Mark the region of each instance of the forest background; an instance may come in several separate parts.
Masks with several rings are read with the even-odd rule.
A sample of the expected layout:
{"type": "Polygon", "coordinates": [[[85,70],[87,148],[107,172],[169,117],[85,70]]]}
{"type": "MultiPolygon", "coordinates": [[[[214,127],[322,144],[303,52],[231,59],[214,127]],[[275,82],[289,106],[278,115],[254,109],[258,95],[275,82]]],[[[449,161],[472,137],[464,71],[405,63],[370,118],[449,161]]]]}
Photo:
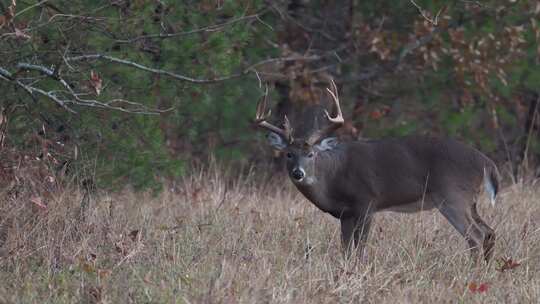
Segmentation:
{"type": "Polygon", "coordinates": [[[185,175],[187,171],[212,159],[245,170],[255,163],[271,160],[270,150],[252,124],[256,104],[268,84],[276,120],[280,122],[285,114],[291,119],[307,105],[321,103],[330,76],[338,85],[347,123],[339,135],[346,138],[366,138],[403,135],[415,133],[455,137],[480,149],[502,164],[507,175],[516,180],[526,172],[535,174],[540,163],[539,90],[540,84],[539,1],[484,1],[261,1],[24,1],[4,1],[0,4],[0,158],[0,184],[17,187],[12,180],[34,179],[35,183],[56,183],[65,176],[80,183],[91,181],[103,188],[118,189],[130,184],[137,189],[161,189],[164,182],[185,175]]]}

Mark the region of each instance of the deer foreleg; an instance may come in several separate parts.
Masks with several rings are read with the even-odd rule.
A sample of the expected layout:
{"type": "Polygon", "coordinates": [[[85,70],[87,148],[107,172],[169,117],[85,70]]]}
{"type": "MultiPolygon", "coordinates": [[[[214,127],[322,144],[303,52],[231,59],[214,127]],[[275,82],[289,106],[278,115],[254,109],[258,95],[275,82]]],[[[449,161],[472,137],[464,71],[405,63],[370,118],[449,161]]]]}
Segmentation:
{"type": "Polygon", "coordinates": [[[353,216],[345,218],[340,219],[341,223],[341,227],[343,247],[345,251],[348,255],[356,251],[364,259],[364,247],[369,233],[369,229],[371,224],[371,214],[366,214],[361,216],[353,216]]]}

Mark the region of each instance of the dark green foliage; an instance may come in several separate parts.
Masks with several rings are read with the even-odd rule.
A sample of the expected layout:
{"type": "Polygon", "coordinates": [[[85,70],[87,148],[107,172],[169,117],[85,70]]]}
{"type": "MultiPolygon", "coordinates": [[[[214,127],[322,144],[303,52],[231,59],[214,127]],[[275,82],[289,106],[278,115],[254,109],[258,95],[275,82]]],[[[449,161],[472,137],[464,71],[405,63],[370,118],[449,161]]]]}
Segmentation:
{"type": "MultiPolygon", "coordinates": [[[[153,68],[162,69],[197,79],[211,79],[241,72],[242,65],[259,60],[266,52],[261,46],[255,51],[250,50],[265,36],[272,39],[269,29],[251,19],[241,20],[206,31],[201,29],[223,23],[259,11],[263,1],[251,1],[247,3],[227,2],[218,9],[213,2],[172,3],[143,1],[121,2],[112,6],[110,1],[55,1],[52,7],[43,6],[30,9],[17,19],[16,25],[24,23],[38,28],[28,33],[33,37],[27,41],[19,40],[0,46],[3,56],[9,56],[9,62],[2,61],[2,67],[15,72],[16,62],[27,62],[50,67],[61,65],[61,74],[76,90],[86,92],[89,98],[103,100],[123,99],[143,104],[149,108],[171,109],[160,116],[127,114],[107,109],[92,109],[70,105],[78,114],[74,115],[62,110],[49,99],[37,96],[35,102],[6,82],[0,84],[10,100],[15,98],[29,109],[14,111],[9,131],[11,143],[22,148],[26,140],[45,127],[50,138],[62,136],[54,133],[54,124],[68,124],[63,133],[69,133],[70,145],[77,146],[79,156],[95,164],[94,173],[101,185],[116,187],[129,183],[137,188],[160,187],[164,178],[179,177],[194,158],[206,159],[213,153],[228,159],[237,159],[245,155],[247,145],[241,145],[252,138],[254,134],[247,133],[248,119],[254,112],[254,102],[258,99],[257,81],[251,77],[214,84],[191,84],[131,67],[103,61],[72,62],[70,67],[66,66],[61,56],[75,56],[81,54],[105,54],[153,68]],[[103,90],[97,97],[88,86],[91,70],[96,71],[103,82],[103,90]],[[144,35],[155,35],[168,32],[187,32],[177,37],[136,39],[144,35]],[[213,141],[218,150],[208,150],[209,141],[213,141]],[[176,141],[177,147],[167,147],[167,140],[176,141]],[[47,122],[53,114],[56,120],[50,126],[47,122]],[[87,19],[74,16],[92,16],[87,19]],[[40,18],[42,14],[51,19],[40,18]],[[132,43],[124,40],[135,39],[132,43]]],[[[55,79],[39,79],[39,87],[45,90],[62,89],[55,79]]],[[[17,11],[22,11],[31,4],[22,2],[17,4],[17,11]]],[[[29,72],[34,77],[40,75],[36,72],[29,72]]]]}
{"type": "MultiPolygon", "coordinates": [[[[35,93],[33,97],[12,82],[0,79],[0,89],[3,95],[0,107],[9,112],[8,139],[9,145],[38,154],[43,152],[32,138],[36,136],[64,144],[64,149],[50,149],[97,178],[100,185],[115,187],[131,184],[139,189],[147,188],[158,189],[165,179],[179,177],[195,162],[206,161],[213,155],[224,161],[247,162],[257,149],[257,134],[250,126],[256,102],[263,92],[258,80],[282,81],[294,89],[314,86],[316,70],[331,73],[342,84],[341,104],[352,113],[346,115],[365,137],[394,136],[418,133],[445,135],[459,138],[487,151],[496,151],[501,140],[493,125],[523,135],[525,100],[518,107],[517,96],[524,90],[538,90],[540,71],[538,67],[538,29],[534,21],[534,0],[516,3],[461,1],[415,1],[421,10],[410,2],[337,1],[335,5],[352,4],[349,20],[323,20],[334,8],[325,1],[302,3],[301,15],[287,15],[290,2],[277,0],[271,7],[264,1],[140,1],[52,1],[36,6],[34,2],[17,1],[14,20],[0,28],[0,67],[16,75],[17,79],[45,91],[67,91],[60,82],[37,71],[18,69],[17,63],[29,63],[53,69],[82,97],[106,103],[115,100],[126,100],[143,105],[148,109],[168,110],[158,115],[143,115],[66,103],[76,114],[70,113],[45,96],[35,93]],[[159,69],[188,77],[195,81],[186,81],[106,60],[64,60],[70,56],[104,54],[154,69],[159,69]],[[256,65],[269,58],[310,55],[324,55],[320,61],[296,63],[292,61],[256,65]],[[346,22],[352,32],[342,36],[348,41],[323,40],[341,33],[332,33],[329,22],[346,22]],[[366,68],[379,69],[375,76],[358,81],[353,79],[366,68]],[[242,76],[213,83],[195,83],[201,79],[210,80],[237,74],[242,76]],[[427,43],[409,51],[400,59],[411,43],[428,37],[427,43]],[[422,11],[429,19],[440,13],[440,25],[436,27],[421,16],[422,11]],[[102,82],[100,93],[95,91],[92,70],[102,82]],[[307,40],[307,50],[292,44],[303,39],[307,40]],[[29,36],[16,36],[15,28],[29,36]],[[300,32],[290,25],[300,23],[300,32]],[[318,47],[327,48],[318,53],[318,47]]],[[[530,149],[538,151],[538,139],[530,139],[530,149]]],[[[276,99],[293,96],[277,96],[275,90],[271,93],[276,99]]],[[[2,9],[6,10],[11,1],[4,1],[2,9]]],[[[116,101],[110,104],[127,106],[116,101]]]]}

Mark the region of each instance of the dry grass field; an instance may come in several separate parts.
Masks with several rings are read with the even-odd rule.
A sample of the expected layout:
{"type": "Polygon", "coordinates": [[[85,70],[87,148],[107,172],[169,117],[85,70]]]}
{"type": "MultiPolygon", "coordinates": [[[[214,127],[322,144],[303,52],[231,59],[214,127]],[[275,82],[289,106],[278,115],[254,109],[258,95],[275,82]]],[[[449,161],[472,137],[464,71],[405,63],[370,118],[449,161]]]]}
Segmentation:
{"type": "Polygon", "coordinates": [[[501,191],[497,206],[492,208],[485,199],[480,204],[480,212],[495,229],[498,237],[494,261],[488,265],[474,265],[469,257],[464,240],[436,211],[412,214],[378,213],[369,239],[367,263],[361,263],[358,258],[345,259],[341,253],[338,221],[319,211],[296,192],[289,181],[251,182],[251,178],[225,178],[216,169],[194,174],[156,196],[126,190],[120,193],[109,194],[98,191],[90,197],[85,216],[80,216],[80,204],[84,201],[82,191],[65,191],[49,196],[41,207],[27,199],[10,197],[7,193],[0,193],[0,303],[540,303],[540,183],[508,186],[501,191]]]}

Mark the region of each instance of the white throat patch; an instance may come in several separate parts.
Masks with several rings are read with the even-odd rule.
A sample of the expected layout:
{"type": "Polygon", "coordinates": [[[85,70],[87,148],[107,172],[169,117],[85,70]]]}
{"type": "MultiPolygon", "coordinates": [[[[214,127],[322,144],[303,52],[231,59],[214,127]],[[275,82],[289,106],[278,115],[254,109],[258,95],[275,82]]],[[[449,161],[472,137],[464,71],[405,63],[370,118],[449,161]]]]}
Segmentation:
{"type": "Polygon", "coordinates": [[[316,183],[317,181],[316,177],[312,176],[308,176],[310,177],[305,177],[300,180],[296,180],[291,178],[292,182],[299,185],[312,185],[316,183]]]}

